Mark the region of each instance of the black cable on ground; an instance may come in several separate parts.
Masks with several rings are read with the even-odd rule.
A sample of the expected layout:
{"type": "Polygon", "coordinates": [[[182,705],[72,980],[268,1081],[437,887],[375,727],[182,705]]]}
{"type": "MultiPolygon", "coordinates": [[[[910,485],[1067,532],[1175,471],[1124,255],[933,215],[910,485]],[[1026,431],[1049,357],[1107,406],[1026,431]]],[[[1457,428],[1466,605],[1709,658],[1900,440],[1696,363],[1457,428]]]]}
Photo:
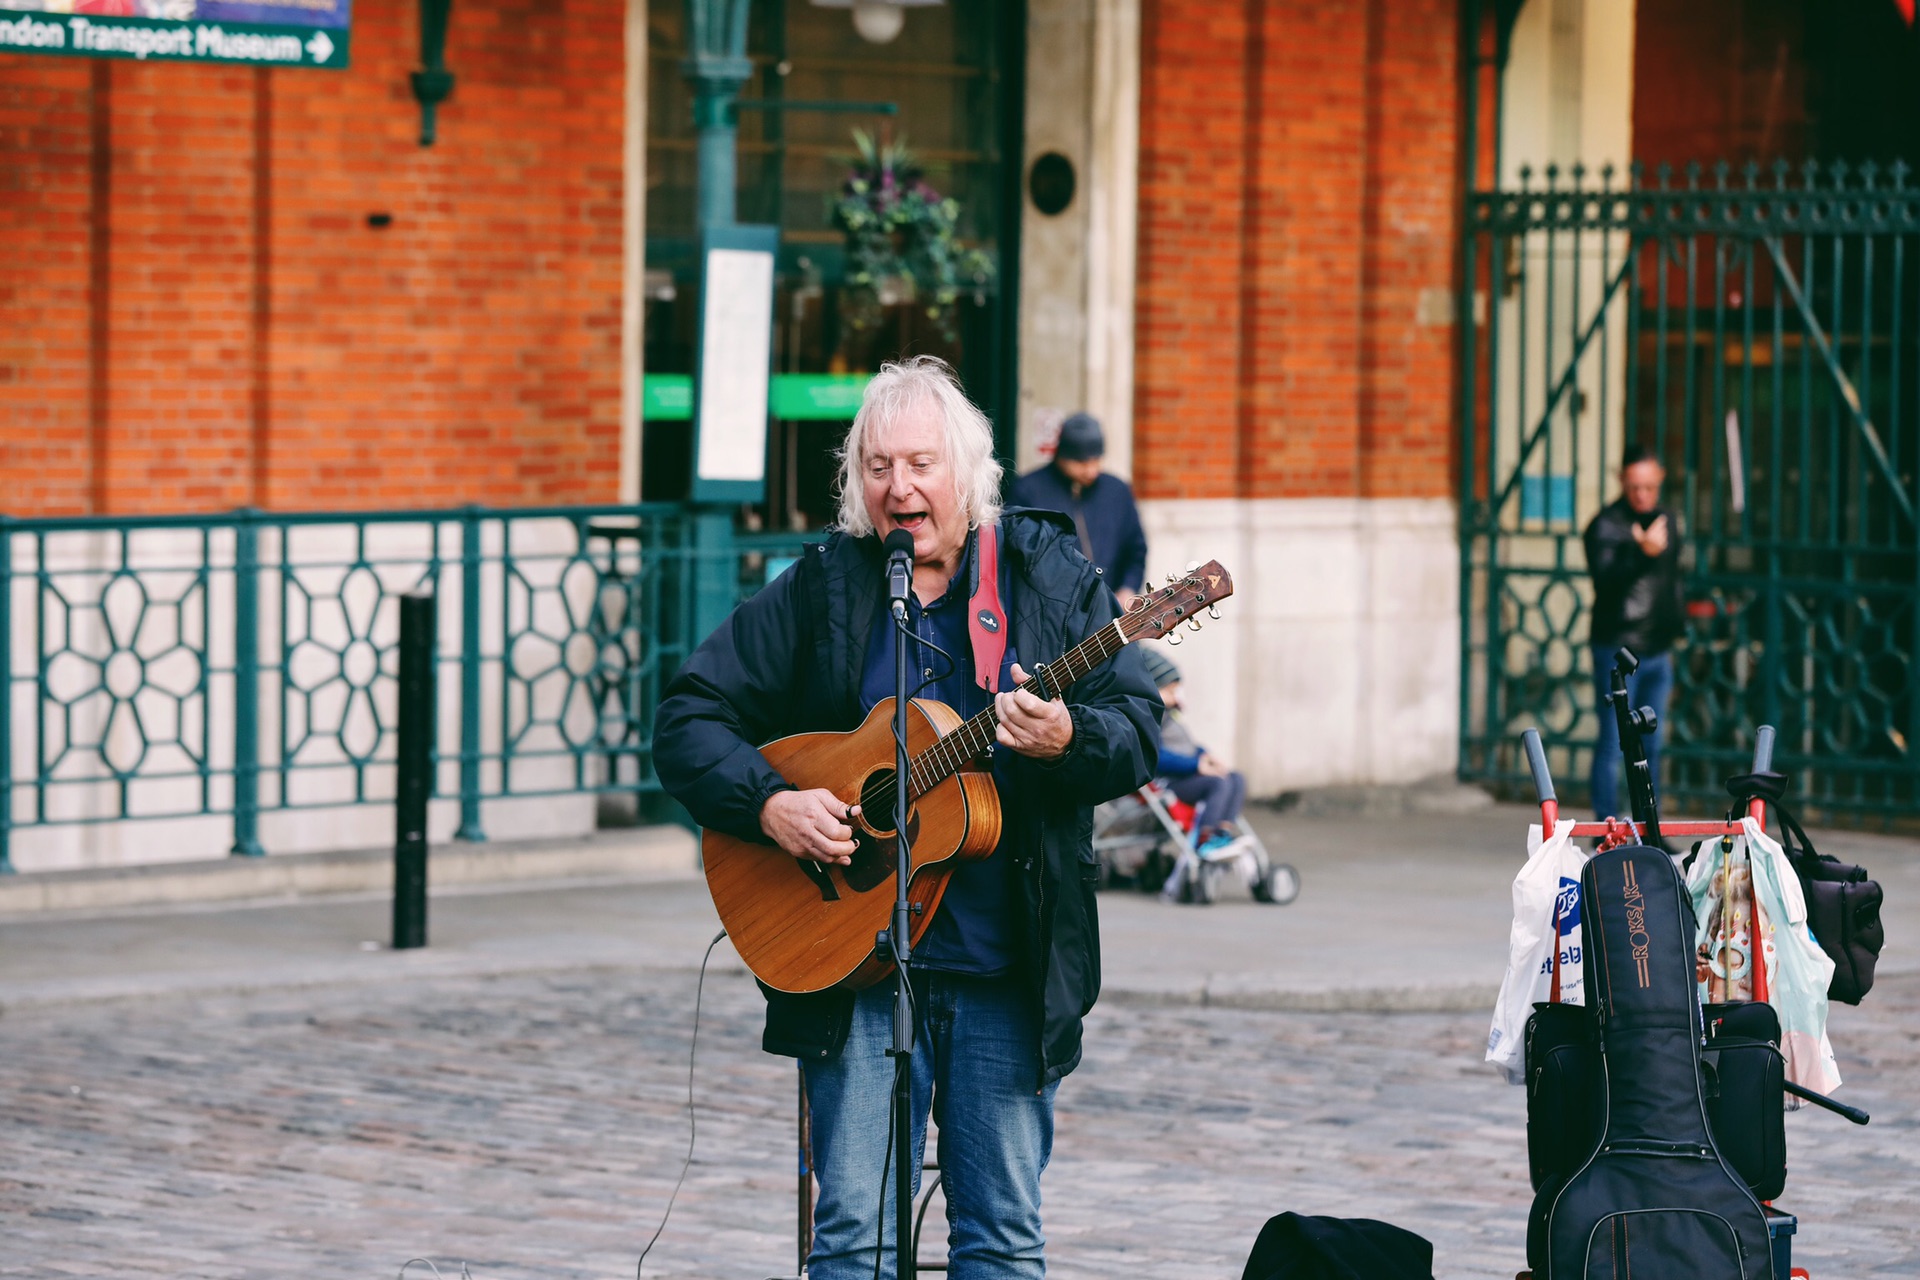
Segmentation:
{"type": "Polygon", "coordinates": [[[694,1066],[705,976],[713,948],[728,935],[722,929],[710,942],[703,957],[696,989],[696,1001],[689,1053],[688,1091],[689,1146],[683,1165],[660,1223],[640,1254],[636,1266],[636,1280],[641,1280],[645,1259],[663,1232],[692,1161],[697,1135],[697,1121],[694,1106],[694,1066]]]}

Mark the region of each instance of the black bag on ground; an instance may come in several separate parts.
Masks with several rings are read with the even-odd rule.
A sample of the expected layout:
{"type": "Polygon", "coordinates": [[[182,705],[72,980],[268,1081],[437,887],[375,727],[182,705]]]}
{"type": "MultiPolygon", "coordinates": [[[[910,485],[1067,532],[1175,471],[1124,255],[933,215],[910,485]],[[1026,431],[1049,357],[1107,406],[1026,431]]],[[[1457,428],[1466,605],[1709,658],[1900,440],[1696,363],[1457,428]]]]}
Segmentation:
{"type": "Polygon", "coordinates": [[[1241,1280],[1432,1280],[1432,1244],[1416,1234],[1391,1224],[1369,1219],[1348,1219],[1283,1213],[1269,1219],[1257,1238],[1241,1280]]]}
{"type": "Polygon", "coordinates": [[[1529,1223],[1528,1258],[1538,1280],[1609,1280],[1629,1274],[1639,1280],[1771,1280],[1773,1273],[1768,1227],[1760,1203],[1718,1149],[1708,1123],[1700,1054],[1702,1024],[1694,968],[1694,923],[1690,903],[1671,858],[1655,848],[1628,846],[1594,855],[1583,870],[1581,896],[1586,945],[1584,992],[1599,1035],[1605,1121],[1593,1151],[1566,1180],[1536,1195],[1529,1223]]]}
{"type": "Polygon", "coordinates": [[[1771,1005],[1755,1001],[1703,1005],[1706,1043],[1702,1056],[1703,1084],[1709,1122],[1717,1146],[1759,1200],[1772,1200],[1782,1193],[1786,1176],[1784,1113],[1784,1059],[1779,1047],[1781,1033],[1778,1015],[1771,1005]]]}
{"type": "Polygon", "coordinates": [[[1524,1067],[1527,1096],[1527,1136],[1531,1185],[1536,1192],[1555,1186],[1580,1167],[1596,1147],[1604,1118],[1604,1096],[1597,1038],[1592,1017],[1581,1004],[1537,1002],[1524,1031],[1524,1067]]]}
{"type": "Polygon", "coordinates": [[[1799,880],[1808,911],[1808,925],[1817,943],[1836,965],[1828,992],[1829,998],[1857,1006],[1873,984],[1876,961],[1885,941],[1881,914],[1883,891],[1864,869],[1818,853],[1793,815],[1780,802],[1786,778],[1774,772],[1742,775],[1728,780],[1728,791],[1742,799],[1758,796],[1772,803],[1781,828],[1783,849],[1799,880]]]}

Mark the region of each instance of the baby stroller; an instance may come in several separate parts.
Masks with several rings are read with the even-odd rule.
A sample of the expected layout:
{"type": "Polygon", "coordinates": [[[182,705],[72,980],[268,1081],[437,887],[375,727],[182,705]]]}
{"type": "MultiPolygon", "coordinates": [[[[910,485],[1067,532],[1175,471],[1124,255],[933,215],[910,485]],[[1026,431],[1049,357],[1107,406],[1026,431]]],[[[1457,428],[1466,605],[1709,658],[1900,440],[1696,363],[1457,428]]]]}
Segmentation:
{"type": "Polygon", "coordinates": [[[1129,880],[1144,892],[1158,892],[1165,900],[1201,904],[1212,902],[1220,877],[1237,873],[1256,901],[1284,906],[1297,898],[1300,886],[1298,873],[1290,864],[1274,862],[1260,837],[1244,817],[1235,818],[1203,845],[1195,845],[1195,809],[1178,798],[1164,781],[1156,779],[1133,793],[1095,809],[1093,846],[1105,881],[1129,880]]]}

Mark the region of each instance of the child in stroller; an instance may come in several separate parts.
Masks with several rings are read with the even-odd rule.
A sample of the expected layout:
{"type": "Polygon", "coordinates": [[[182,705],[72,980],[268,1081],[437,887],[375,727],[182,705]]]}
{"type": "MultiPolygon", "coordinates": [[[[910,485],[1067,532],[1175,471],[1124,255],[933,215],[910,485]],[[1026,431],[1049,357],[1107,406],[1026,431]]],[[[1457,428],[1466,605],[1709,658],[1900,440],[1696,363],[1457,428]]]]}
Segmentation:
{"type": "Polygon", "coordinates": [[[1142,653],[1168,710],[1163,721],[1159,776],[1137,792],[1100,807],[1095,814],[1095,846],[1105,874],[1130,876],[1143,891],[1158,889],[1167,899],[1205,903],[1212,900],[1215,877],[1228,869],[1237,869],[1258,901],[1286,903],[1298,895],[1298,875],[1291,866],[1273,863],[1255,830],[1240,817],[1246,794],[1245,777],[1199,745],[1182,719],[1181,676],[1177,666],[1150,645],[1142,653]]]}
{"type": "Polygon", "coordinates": [[[1199,745],[1183,720],[1182,677],[1177,666],[1151,646],[1142,650],[1150,673],[1167,708],[1163,719],[1157,772],[1178,799],[1193,808],[1193,838],[1197,851],[1204,854],[1223,845],[1238,835],[1237,824],[1246,796],[1245,776],[1199,745]]]}

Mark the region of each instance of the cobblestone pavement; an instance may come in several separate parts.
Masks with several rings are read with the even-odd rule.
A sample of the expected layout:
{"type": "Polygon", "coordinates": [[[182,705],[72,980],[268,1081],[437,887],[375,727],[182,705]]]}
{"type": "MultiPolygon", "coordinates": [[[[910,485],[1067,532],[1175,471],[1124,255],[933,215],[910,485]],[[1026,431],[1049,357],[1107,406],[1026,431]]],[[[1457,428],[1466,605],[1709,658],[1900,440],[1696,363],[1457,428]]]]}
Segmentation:
{"type": "MultiPolygon", "coordinates": [[[[691,973],[596,970],[155,998],[18,1009],[0,1016],[0,1117],[8,1160],[0,1178],[0,1275],[58,1277],[389,1277],[414,1256],[467,1261],[476,1280],[628,1276],[668,1197],[686,1147],[687,1047],[695,984],[691,973]]],[[[1088,1059],[1061,1091],[1057,1158],[1044,1183],[1054,1276],[1232,1280],[1264,1218],[1283,1210],[1385,1218],[1434,1240],[1438,1278],[1510,1277],[1521,1264],[1526,1188],[1522,1097],[1479,1064],[1486,1014],[1297,1013],[1113,1003],[1090,1018],[1088,1059]]],[[[1815,1111],[1789,1115],[1789,1207],[1802,1215],[1794,1258],[1819,1280],[1920,1274],[1920,977],[1900,974],[1833,1020],[1851,1100],[1875,1112],[1867,1130],[1815,1111]]],[[[698,1156],[645,1275],[757,1279],[792,1271],[794,1069],[757,1051],[759,998],[740,972],[709,974],[697,1071],[698,1156]]]]}

